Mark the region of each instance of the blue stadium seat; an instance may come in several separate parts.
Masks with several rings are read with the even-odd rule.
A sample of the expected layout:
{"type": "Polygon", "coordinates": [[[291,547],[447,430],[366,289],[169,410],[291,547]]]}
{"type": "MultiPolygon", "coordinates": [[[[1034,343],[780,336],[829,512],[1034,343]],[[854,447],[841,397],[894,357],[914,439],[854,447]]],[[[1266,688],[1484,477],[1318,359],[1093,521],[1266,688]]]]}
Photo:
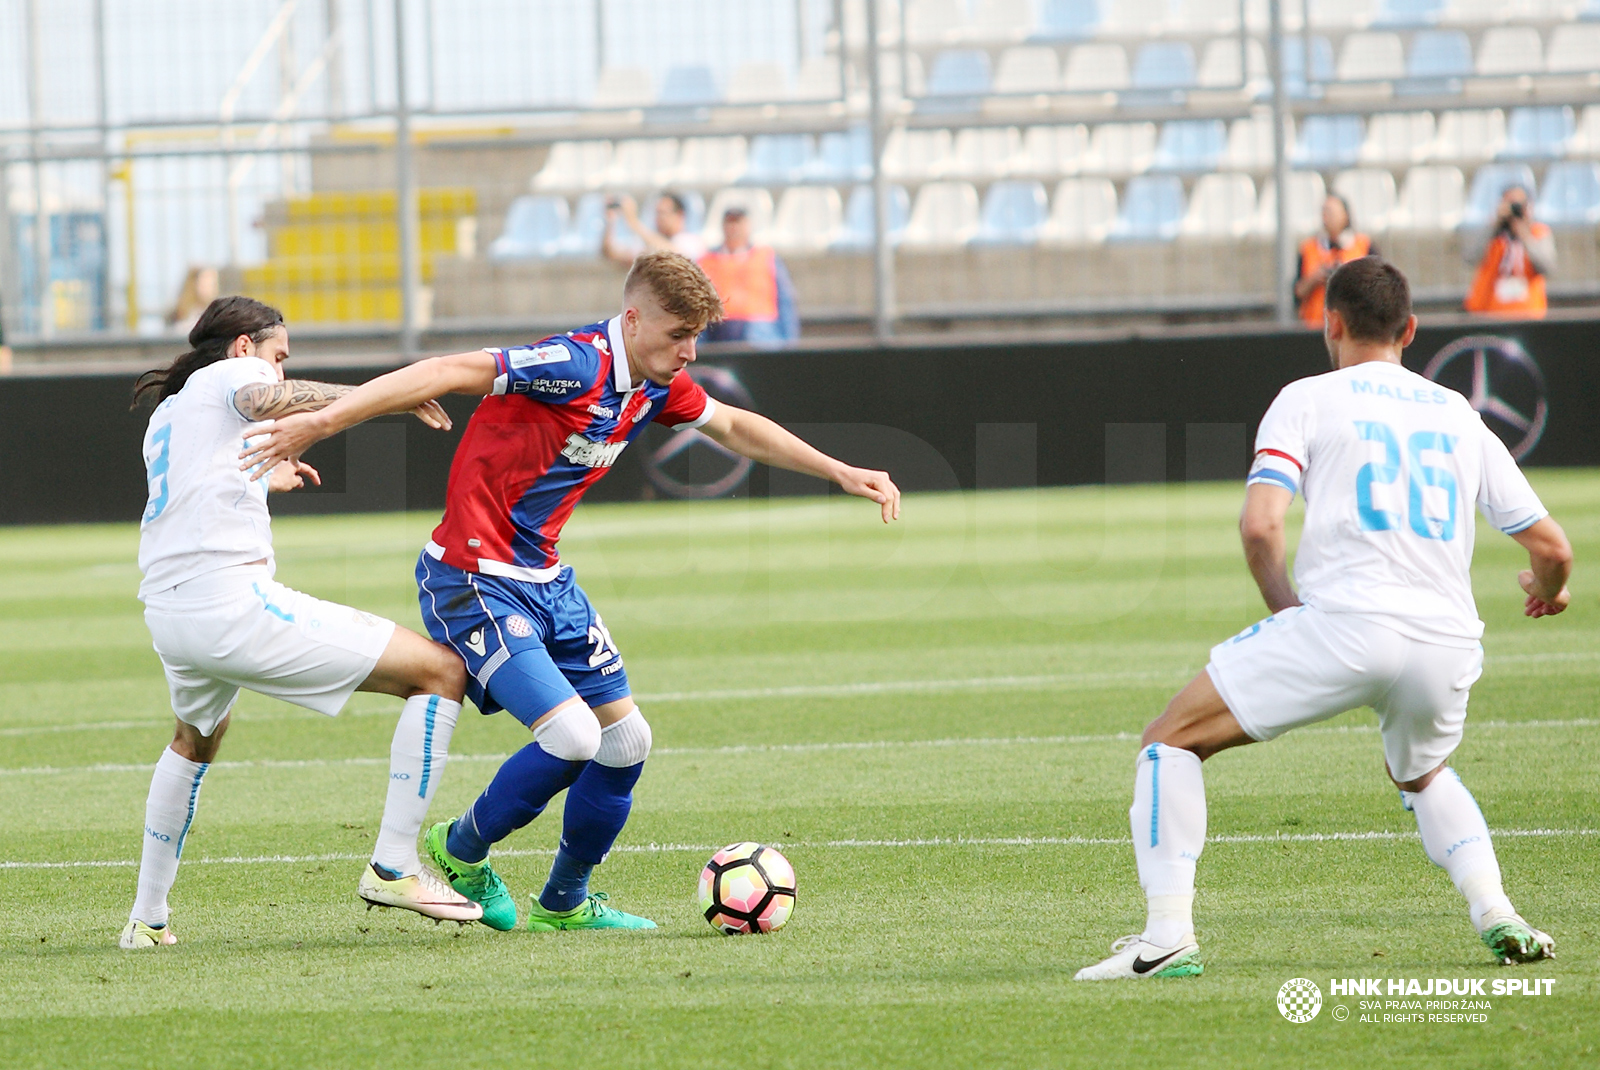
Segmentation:
{"type": "Polygon", "coordinates": [[[1524,186],[1532,195],[1537,195],[1537,185],[1531,168],[1527,164],[1504,163],[1490,163],[1479,167],[1473,177],[1462,219],[1462,228],[1484,227],[1494,215],[1505,190],[1514,185],[1524,186]]]}
{"type": "Polygon", "coordinates": [[[1591,227],[1600,222],[1600,165],[1590,162],[1569,161],[1553,164],[1546,173],[1543,192],[1535,207],[1535,217],[1553,226],[1576,226],[1591,227]]]}
{"type": "MultiPolygon", "coordinates": [[[[840,235],[830,248],[847,250],[870,248],[873,243],[874,221],[874,200],[872,186],[860,185],[853,189],[846,204],[840,235]]],[[[911,209],[910,197],[904,186],[894,185],[890,187],[889,206],[889,235],[891,243],[897,244],[909,220],[911,209]]]]}
{"type": "Polygon", "coordinates": [[[989,93],[992,85],[991,61],[987,52],[973,49],[943,50],[936,55],[925,85],[924,96],[917,101],[917,110],[924,112],[970,111],[976,109],[980,98],[989,93]]]}
{"type": "Polygon", "coordinates": [[[1417,33],[1413,38],[1412,49],[1407,62],[1407,78],[1395,84],[1394,91],[1397,95],[1432,95],[1459,94],[1462,89],[1462,79],[1473,74],[1473,57],[1470,42],[1466,34],[1458,30],[1429,30],[1417,33]]]}
{"type": "Polygon", "coordinates": [[[1508,118],[1506,143],[1498,155],[1499,159],[1543,159],[1564,156],[1575,131],[1574,110],[1570,107],[1544,106],[1513,108],[1508,118]]]}
{"type": "Polygon", "coordinates": [[[586,258],[599,256],[605,228],[604,208],[607,195],[593,191],[580,197],[572,213],[571,219],[559,242],[557,256],[586,258]]]}
{"type": "Polygon", "coordinates": [[[738,182],[748,185],[788,185],[801,181],[813,159],[814,148],[811,136],[804,134],[777,134],[753,136],[749,144],[747,171],[738,182]]]}
{"type": "Polygon", "coordinates": [[[1283,59],[1285,70],[1285,90],[1292,97],[1303,98],[1321,96],[1320,84],[1315,89],[1310,83],[1324,83],[1335,79],[1336,66],[1332,44],[1327,37],[1315,36],[1310,38],[1309,83],[1308,74],[1306,39],[1298,35],[1286,35],[1283,42],[1283,59]]]}
{"type": "Polygon", "coordinates": [[[1165,123],[1162,127],[1150,170],[1157,171],[1194,173],[1215,170],[1227,146],[1227,126],[1222,120],[1175,120],[1165,123]]]}
{"type": "Polygon", "coordinates": [[[1186,209],[1182,180],[1174,175],[1142,175],[1129,179],[1120,214],[1107,235],[1107,241],[1133,242],[1138,241],[1169,241],[1177,238],[1186,209]]]}
{"type": "Polygon", "coordinates": [[[1167,90],[1188,89],[1196,84],[1196,60],[1193,48],[1186,42],[1148,42],[1139,48],[1131,74],[1130,84],[1134,89],[1167,90]]]}
{"type": "Polygon", "coordinates": [[[1043,185],[1039,182],[1017,181],[1001,181],[991,185],[984,199],[979,233],[972,243],[978,245],[1030,245],[1035,243],[1048,218],[1048,199],[1043,185]]]}
{"type": "Polygon", "coordinates": [[[1037,26],[1031,39],[1047,41],[1084,39],[1093,37],[1102,19],[1101,12],[1097,0],[1045,0],[1040,8],[1037,26]]]}
{"type": "Polygon", "coordinates": [[[1297,169],[1329,170],[1353,166],[1357,163],[1364,138],[1364,123],[1359,115],[1312,115],[1306,117],[1300,131],[1300,136],[1291,154],[1292,164],[1297,169]]]}
{"type": "Polygon", "coordinates": [[[488,254],[491,260],[509,260],[551,257],[558,254],[561,240],[568,224],[569,206],[564,197],[545,195],[525,195],[515,199],[509,207],[502,234],[490,244],[488,254]]]}
{"type": "Polygon", "coordinates": [[[872,171],[872,148],[870,127],[858,124],[847,131],[835,131],[822,134],[818,140],[817,152],[805,167],[805,178],[809,181],[839,184],[870,180],[872,171]]]}
{"type": "Polygon", "coordinates": [[[721,102],[721,93],[711,68],[705,65],[686,65],[669,68],[656,103],[665,106],[704,106],[721,102]]]}
{"type": "Polygon", "coordinates": [[[1426,26],[1436,23],[1446,5],[1444,0],[1383,0],[1382,6],[1371,24],[1375,27],[1386,28],[1426,26]]]}

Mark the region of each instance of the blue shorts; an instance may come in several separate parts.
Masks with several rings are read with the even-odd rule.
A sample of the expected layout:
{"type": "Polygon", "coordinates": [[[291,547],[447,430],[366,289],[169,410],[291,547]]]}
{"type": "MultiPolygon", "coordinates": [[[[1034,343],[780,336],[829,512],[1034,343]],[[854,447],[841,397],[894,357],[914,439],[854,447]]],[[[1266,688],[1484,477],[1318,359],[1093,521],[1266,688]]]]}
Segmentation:
{"type": "Polygon", "coordinates": [[[631,693],[622,658],[605,626],[575,579],[572,568],[563,566],[554,581],[537,583],[465,571],[422,553],[416,571],[423,622],[434,641],[450,646],[464,659],[470,674],[466,693],[485,715],[504,709],[528,726],[558,705],[577,696],[593,707],[626,697],[631,693]]]}

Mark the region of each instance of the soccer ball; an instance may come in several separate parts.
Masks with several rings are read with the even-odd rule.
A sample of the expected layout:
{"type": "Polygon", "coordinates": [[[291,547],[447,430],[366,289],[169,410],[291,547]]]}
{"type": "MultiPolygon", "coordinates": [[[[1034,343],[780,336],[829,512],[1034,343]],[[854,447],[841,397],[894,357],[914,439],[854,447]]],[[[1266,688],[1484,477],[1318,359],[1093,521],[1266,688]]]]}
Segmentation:
{"type": "Polygon", "coordinates": [[[796,892],[794,869],[785,857],[773,848],[752,842],[741,842],[727,846],[713,855],[699,878],[699,903],[707,922],[727,935],[774,932],[782,927],[792,914],[796,892]]]}

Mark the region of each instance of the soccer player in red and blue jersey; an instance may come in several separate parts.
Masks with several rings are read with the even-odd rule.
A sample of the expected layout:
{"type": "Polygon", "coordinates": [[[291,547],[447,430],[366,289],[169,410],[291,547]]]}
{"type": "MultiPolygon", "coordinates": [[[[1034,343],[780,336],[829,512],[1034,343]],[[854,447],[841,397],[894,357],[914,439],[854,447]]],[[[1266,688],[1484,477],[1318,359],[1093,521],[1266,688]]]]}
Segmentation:
{"type": "Polygon", "coordinates": [[[483,905],[483,922],[502,931],[516,926],[516,904],[488,861],[489,847],[536,818],[555,794],[567,789],[561,843],[546,886],[529,907],[528,924],[534,930],[654,928],[652,921],[610,908],[603,893],[589,894],[589,875],[609,852],[631,809],[632,791],[651,747],[651,729],[634,702],[621,656],[602,620],[556,551],[562,527],[582,497],[651,421],[699,430],[725,448],[764,463],[828,479],[848,492],[878,502],[885,523],[899,516],[899,491],[886,473],[853,467],[820,452],[763,416],[712,400],[683,370],[695,360],[695,338],[723,312],[714,287],[692,260],[663,249],[639,257],[624,283],[624,312],[611,320],[525,346],[432,358],[373,380],[321,411],[279,419],[242,460],[265,470],[278,460],[299,457],[310,444],[376,415],[408,408],[450,392],[485,396],[466,429],[452,464],[445,515],[420,557],[417,570],[422,616],[434,638],[458,651],[470,670],[468,694],[485,714],[505,709],[532,730],[534,741],[506,760],[482,794],[458,819],[433,825],[424,841],[456,890],[483,905]]]}

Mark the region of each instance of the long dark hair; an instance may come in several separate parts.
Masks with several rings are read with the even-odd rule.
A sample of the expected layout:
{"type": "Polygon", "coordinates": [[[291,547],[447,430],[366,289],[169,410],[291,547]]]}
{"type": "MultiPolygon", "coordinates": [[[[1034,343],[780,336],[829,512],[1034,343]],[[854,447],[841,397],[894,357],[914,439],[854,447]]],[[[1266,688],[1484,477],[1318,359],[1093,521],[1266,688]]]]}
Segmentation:
{"type": "Polygon", "coordinates": [[[134,387],[132,406],[136,408],[150,391],[155,391],[157,403],[177,393],[193,373],[226,357],[229,346],[241,335],[248,336],[256,345],[266,341],[276,329],[285,324],[280,310],[248,297],[230,296],[211,301],[187,336],[191,351],[177,357],[166,367],[148,371],[139,377],[134,387]]]}

